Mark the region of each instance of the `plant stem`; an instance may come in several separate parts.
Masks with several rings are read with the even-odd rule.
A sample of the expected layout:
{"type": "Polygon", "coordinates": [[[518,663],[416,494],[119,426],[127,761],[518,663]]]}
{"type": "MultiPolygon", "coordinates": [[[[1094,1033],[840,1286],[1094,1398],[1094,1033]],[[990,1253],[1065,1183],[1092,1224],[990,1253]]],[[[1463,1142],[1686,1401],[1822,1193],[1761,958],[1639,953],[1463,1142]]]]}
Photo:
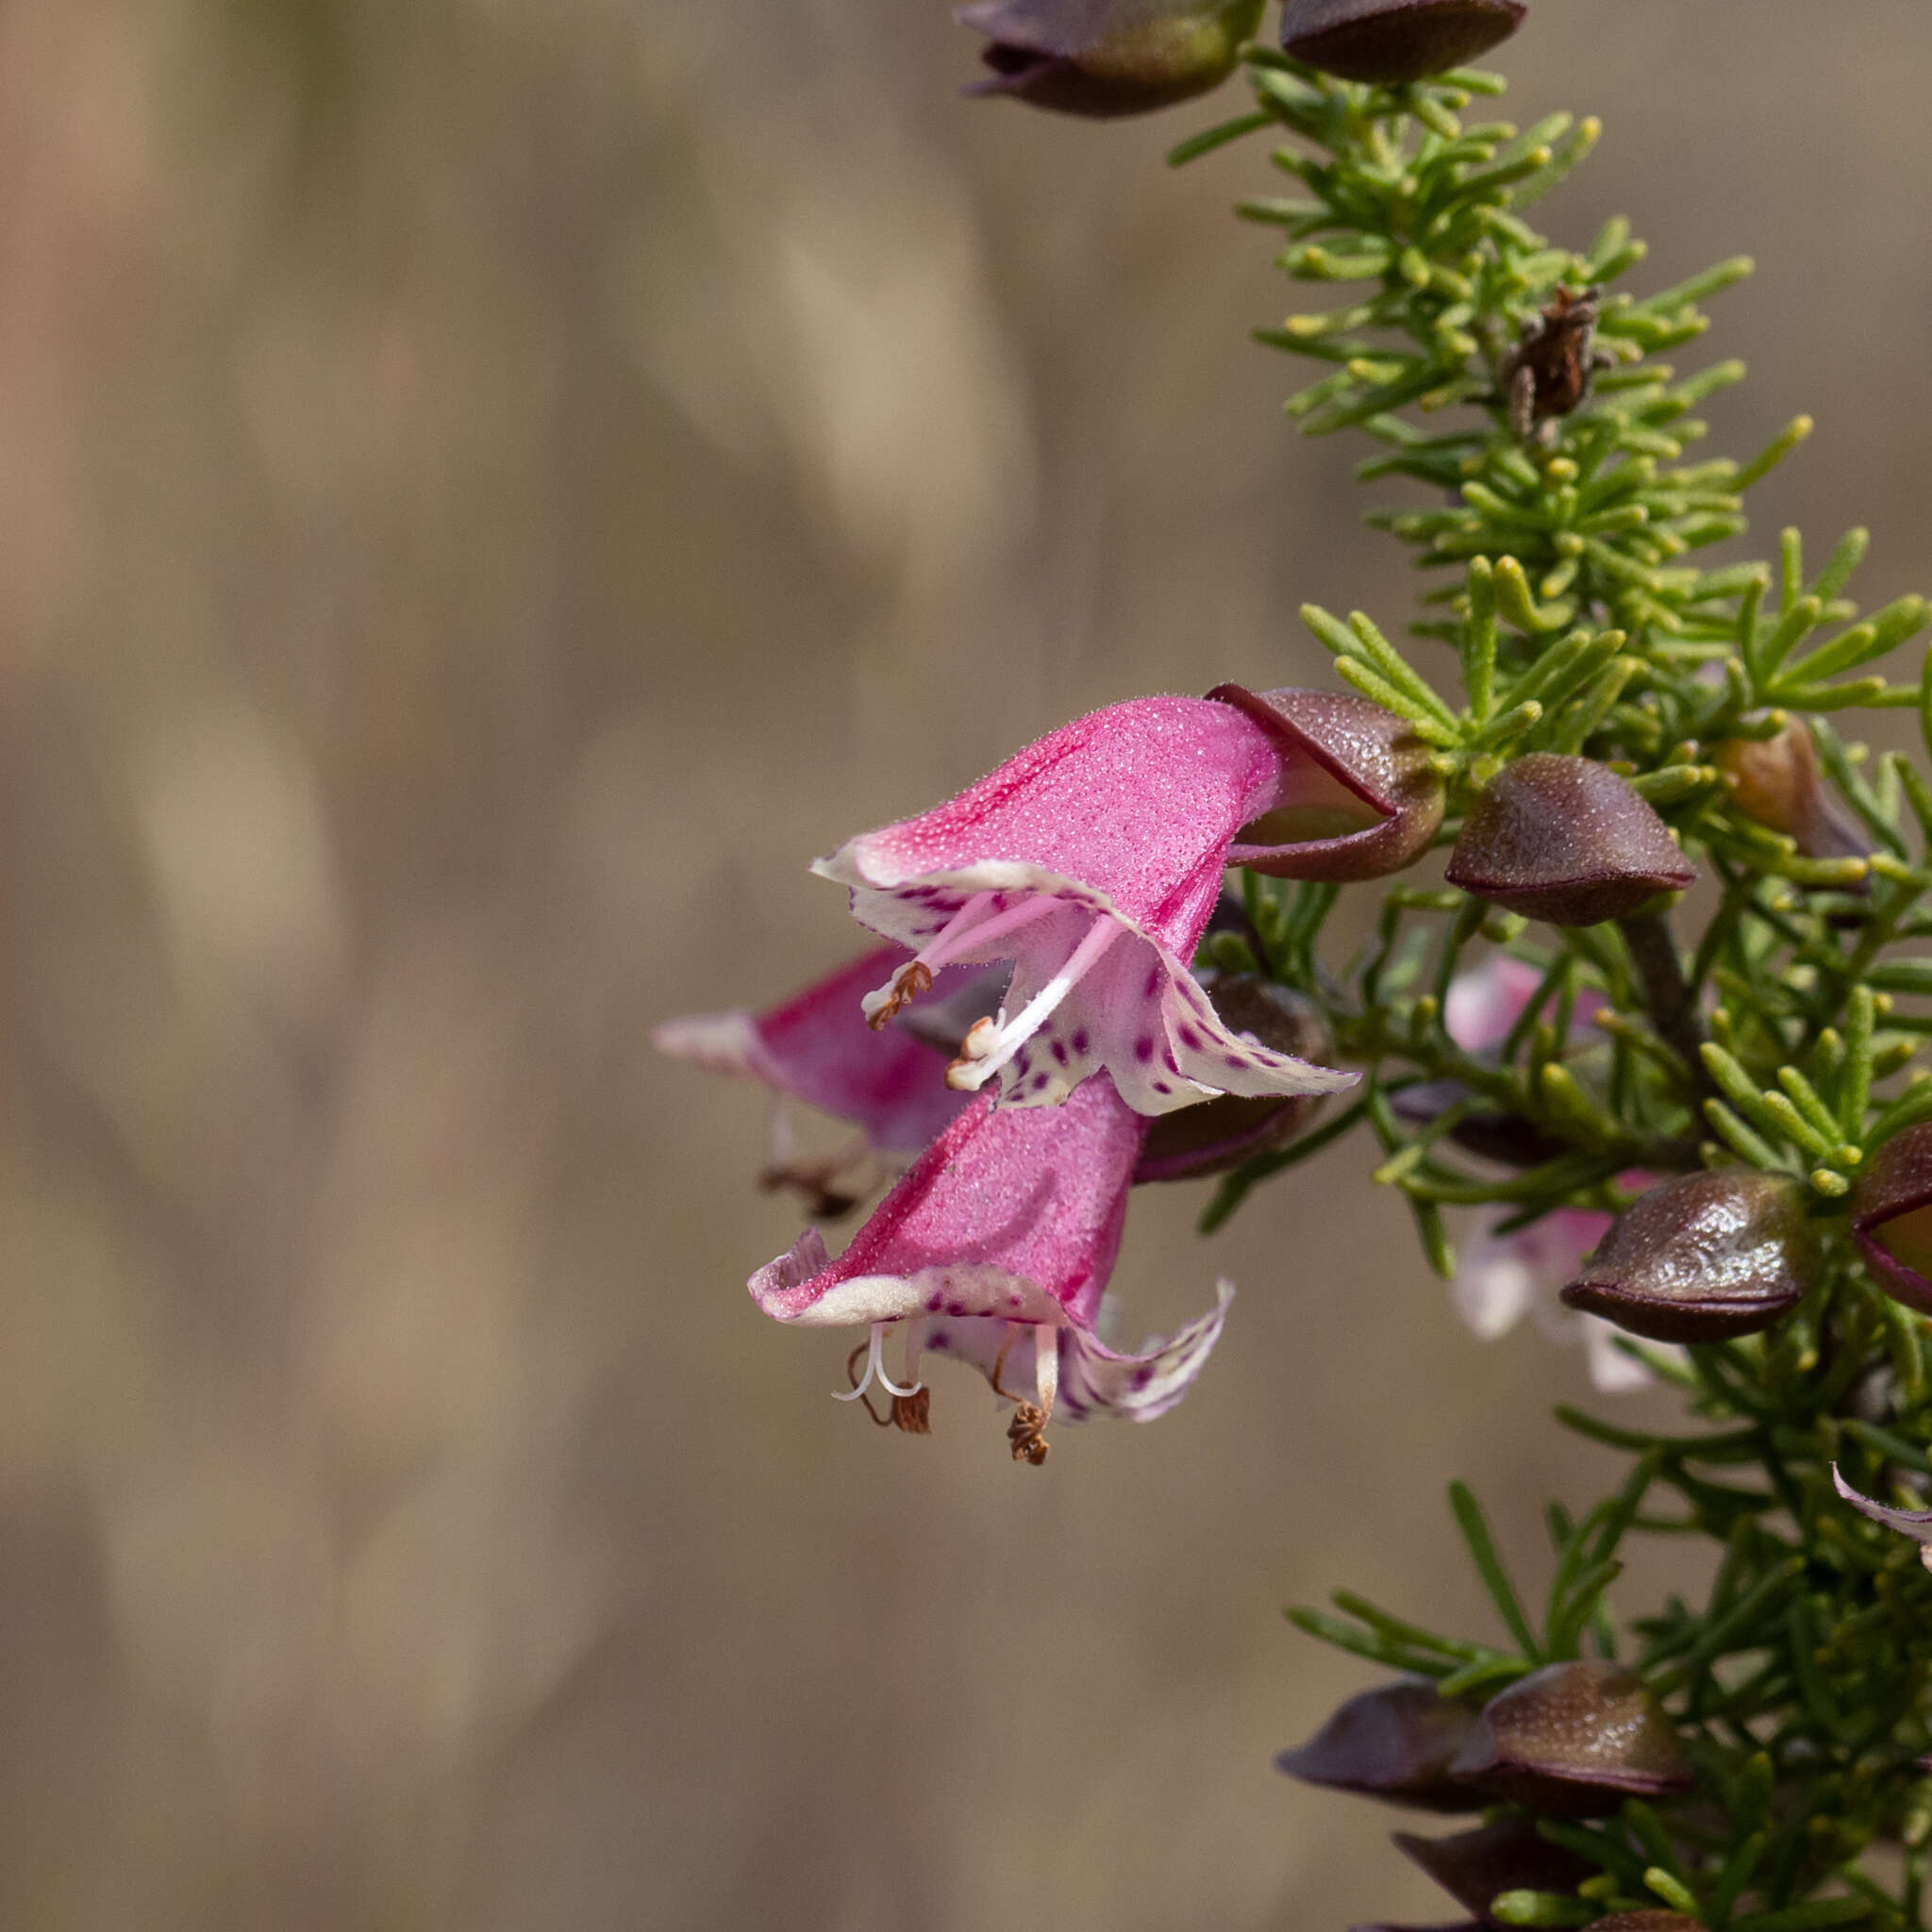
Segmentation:
{"type": "Polygon", "coordinates": [[[1689,1067],[1699,1095],[1716,1091],[1704,1066],[1700,1050],[1707,1037],[1694,996],[1687,980],[1668,915],[1654,910],[1633,914],[1617,922],[1643,988],[1646,1005],[1659,1036],[1679,1054],[1689,1067]]]}

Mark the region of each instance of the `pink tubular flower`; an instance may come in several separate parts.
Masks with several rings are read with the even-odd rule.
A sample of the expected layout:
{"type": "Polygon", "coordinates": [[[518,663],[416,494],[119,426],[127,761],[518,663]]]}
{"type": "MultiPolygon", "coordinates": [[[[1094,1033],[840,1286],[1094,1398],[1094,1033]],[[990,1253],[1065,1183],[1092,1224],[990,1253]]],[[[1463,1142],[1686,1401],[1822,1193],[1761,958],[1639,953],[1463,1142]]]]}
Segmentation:
{"type": "MultiPolygon", "coordinates": [[[[1619,1342],[1620,1330],[1600,1317],[1575,1313],[1561,1306],[1559,1292],[1607,1232],[1613,1219],[1609,1212],[1562,1208],[1511,1235],[1498,1236],[1495,1228],[1512,1210],[1504,1208],[1489,1214],[1479,1225],[1475,1239],[1461,1249],[1450,1291],[1453,1306],[1473,1332],[1485,1341],[1500,1338],[1527,1314],[1549,1339],[1566,1345],[1583,1341],[1592,1383],[1605,1393],[1625,1392],[1651,1383],[1652,1374],[1619,1342]]],[[[1649,1177],[1624,1176],[1626,1182],[1649,1177]]]]}
{"type": "Polygon", "coordinates": [[[957,1089],[976,1091],[997,1074],[1006,1106],[1058,1105],[1103,1067],[1134,1112],[1156,1116],[1220,1093],[1288,1095],[1334,1091],[1357,1076],[1316,1067],[1237,1035],[1220,1020],[1188,969],[1239,832],[1277,807],[1306,774],[1271,734],[1230,703],[1159,696],[1119,704],[1063,725],[952,800],[925,813],[854,839],[813,869],[849,889],[856,918],[917,953],[865,1000],[866,1018],[879,1025],[925,991],[944,965],[1012,959],[1014,972],[1004,1005],[971,1027],[947,1077],[957,1089]]]}
{"type": "MultiPolygon", "coordinates": [[[[1553,1341],[1585,1344],[1592,1383],[1604,1392],[1623,1392],[1649,1384],[1652,1373],[1622,1343],[1617,1327],[1598,1316],[1575,1313],[1562,1306],[1558,1294],[1607,1234],[1614,1217],[1605,1210],[1561,1208],[1510,1235],[1496,1231],[1516,1210],[1506,1206],[1484,1215],[1472,1241],[1462,1247],[1450,1291],[1453,1306],[1470,1328],[1484,1341],[1500,1338],[1527,1314],[1553,1341]]],[[[1485,1053],[1502,1045],[1544,977],[1534,966],[1499,952],[1451,982],[1443,1020],[1451,1038],[1468,1053],[1485,1053]]],[[[1581,989],[1573,1006],[1574,1029],[1604,1004],[1601,994],[1581,989]]],[[[1619,1176],[1620,1186],[1641,1190],[1652,1176],[1633,1171],[1619,1176]]]]}
{"type": "MultiPolygon", "coordinates": [[[[858,1007],[863,992],[908,960],[903,947],[888,945],[874,948],[757,1017],[742,1009],[675,1019],[655,1028],[652,1041],[660,1051],[716,1071],[758,1077],[776,1091],[862,1127],[872,1146],[883,1153],[911,1154],[927,1144],[961,1107],[960,1097],[946,1091],[933,1047],[905,1029],[869,1029],[858,1007]]],[[[970,980],[962,972],[939,988],[942,994],[970,980]]]]}
{"type": "Polygon", "coordinates": [[[1095,1334],[1102,1299],[1119,1246],[1129,1186],[1147,1125],[1103,1077],[1087,1081],[1057,1110],[1001,1109],[990,1095],[956,1118],[891,1191],[836,1261],[815,1228],[752,1277],[748,1290],[766,1314],[800,1324],[870,1326],[871,1346],[866,1376],[845,1400],[861,1395],[874,1375],[902,1401],[916,1392],[919,1356],[924,1347],[963,1357],[987,1370],[999,1393],[1030,1365],[1039,1402],[1022,1404],[1012,1430],[1015,1457],[1037,1462],[1045,1453],[1041,1431],[1058,1398],[1068,1411],[1150,1420],[1177,1402],[1218,1339],[1231,1290],[1223,1285],[1219,1306],[1165,1343],[1152,1342],[1138,1356],[1116,1353],[1095,1334]],[[886,1330],[898,1323],[907,1328],[906,1388],[888,1380],[882,1354],[886,1330]]]}
{"type": "Polygon", "coordinates": [[[941,972],[931,1008],[918,1017],[952,1030],[937,1034],[913,1021],[877,1030],[868,1027],[859,1007],[865,991],[909,961],[904,947],[874,947],[758,1016],[742,1009],[677,1018],[657,1026],[651,1038],[659,1051],[712,1071],[758,1078],[781,1099],[795,1099],[859,1128],[862,1141],[823,1160],[792,1159],[782,1114],[774,1121],[773,1156],[764,1182],[805,1188],[822,1215],[842,1210],[878,1184],[881,1165],[899,1167],[931,1142],[965,1104],[965,1096],[948,1090],[942,1077],[950,1042],[999,991],[1004,976],[998,970],[941,972]]]}

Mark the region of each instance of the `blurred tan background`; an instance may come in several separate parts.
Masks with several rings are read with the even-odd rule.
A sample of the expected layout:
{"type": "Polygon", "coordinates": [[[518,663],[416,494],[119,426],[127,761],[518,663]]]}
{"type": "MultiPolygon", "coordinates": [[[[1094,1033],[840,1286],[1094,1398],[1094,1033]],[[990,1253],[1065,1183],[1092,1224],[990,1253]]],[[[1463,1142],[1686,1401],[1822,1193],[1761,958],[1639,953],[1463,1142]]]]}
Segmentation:
{"type": "MultiPolygon", "coordinates": [[[[1488,1350],[1460,1331],[1357,1150],[1266,1196],[1211,1245],[1191,1238],[1200,1190],[1141,1191],[1119,1283],[1137,1324],[1194,1312],[1224,1270],[1242,1289],[1221,1353],[1183,1408],[1153,1427],[1062,1427],[1047,1470],[1013,1468],[984,1389],[940,1365],[931,1441],[883,1436],[832,1403],[841,1344],[761,1322],[740,1284],[798,1232],[792,1205],[753,1193],[763,1099],[650,1055],[656,1019],[777,994],[854,945],[838,896],[803,867],[850,831],[932,802],[1069,713],[1124,694],[1325,675],[1291,613],[1307,596],[1402,619],[1412,577],[1391,544],[1359,531],[1353,446],[1298,441],[1275,411],[1298,372],[1243,339],[1292,302],[1225,203],[1269,182],[1258,145],[1168,175],[1160,152],[1238,96],[1107,129],[956,98],[975,50],[936,0],[14,0],[0,12],[0,1926],[142,1927],[1224,1932],[1450,1913],[1384,1846],[1394,1816],[1287,1785],[1268,1762],[1369,1674],[1295,1636],[1277,1612],[1337,1583],[1487,1628],[1447,1530],[1441,1479],[1474,1478],[1536,1582],[1543,1495],[1586,1500],[1612,1464],[1557,1441],[1545,1407],[1582,1391],[1581,1363],[1524,1333],[1488,1350]]],[[[1763,272],[1722,305],[1713,352],[1747,354],[1756,379],[1716,412],[1723,446],[1742,451],[1803,406],[1822,425],[1759,516],[1874,526],[1870,597],[1927,585],[1928,8],[1900,0],[1541,0],[1507,64],[1519,120],[1564,104],[1605,115],[1599,159],[1547,212],[1573,240],[1622,208],[1655,241],[1649,287],[1741,247],[1763,272]]]]}

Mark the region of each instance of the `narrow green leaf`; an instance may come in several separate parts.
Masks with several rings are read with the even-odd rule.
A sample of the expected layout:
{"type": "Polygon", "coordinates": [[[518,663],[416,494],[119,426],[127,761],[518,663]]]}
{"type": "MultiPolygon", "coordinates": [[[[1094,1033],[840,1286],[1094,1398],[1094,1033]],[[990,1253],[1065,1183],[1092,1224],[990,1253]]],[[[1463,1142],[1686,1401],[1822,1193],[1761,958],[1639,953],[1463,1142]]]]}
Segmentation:
{"type": "Polygon", "coordinates": [[[1499,1557],[1486,1517],[1473,1491],[1458,1479],[1449,1485],[1449,1497],[1457,1521],[1483,1582],[1523,1656],[1533,1661],[1541,1659],[1539,1645],[1499,1557]]]}

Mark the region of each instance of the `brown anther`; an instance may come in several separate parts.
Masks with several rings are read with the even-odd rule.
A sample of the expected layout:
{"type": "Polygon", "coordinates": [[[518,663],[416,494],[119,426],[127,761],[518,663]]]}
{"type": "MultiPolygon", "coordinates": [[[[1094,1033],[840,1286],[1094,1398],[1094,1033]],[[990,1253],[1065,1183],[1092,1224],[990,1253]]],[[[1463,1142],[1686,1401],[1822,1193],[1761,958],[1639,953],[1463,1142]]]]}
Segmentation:
{"type": "Polygon", "coordinates": [[[1046,1412],[1036,1404],[1023,1401],[1018,1406],[1008,1426],[1008,1435],[1014,1461],[1039,1466],[1046,1460],[1051,1449],[1043,1434],[1048,1419],[1046,1412]]]}
{"type": "Polygon", "coordinates": [[[978,1062],[992,1051],[997,1033],[996,1021],[991,1016],[980,1016],[967,1031],[961,1042],[958,1056],[947,1065],[944,1078],[947,1086],[955,1091],[974,1091],[977,1083],[973,1076],[978,1062]]]}
{"type": "MultiPolygon", "coordinates": [[[[895,1426],[902,1432],[920,1435],[930,1434],[930,1392],[922,1383],[908,1395],[891,1395],[890,1414],[882,1415],[874,1408],[868,1393],[861,1393],[858,1399],[875,1424],[881,1427],[895,1426]]],[[[858,1362],[868,1351],[869,1343],[859,1343],[847,1357],[848,1385],[858,1387],[858,1362]]]]}
{"type": "Polygon", "coordinates": [[[1024,1399],[1004,1389],[1002,1377],[1008,1355],[1017,1335],[1017,1328],[1009,1326],[993,1365],[991,1384],[996,1396],[1016,1402],[1016,1410],[1009,1422],[1008,1436],[1014,1460],[1039,1466],[1046,1460],[1051,1449],[1042,1433],[1051,1415],[1038,1404],[1024,1399]]]}
{"type": "Polygon", "coordinates": [[[898,971],[887,998],[867,1021],[873,1030],[882,1030],[905,1006],[931,990],[934,974],[924,963],[915,959],[898,971]]]}

